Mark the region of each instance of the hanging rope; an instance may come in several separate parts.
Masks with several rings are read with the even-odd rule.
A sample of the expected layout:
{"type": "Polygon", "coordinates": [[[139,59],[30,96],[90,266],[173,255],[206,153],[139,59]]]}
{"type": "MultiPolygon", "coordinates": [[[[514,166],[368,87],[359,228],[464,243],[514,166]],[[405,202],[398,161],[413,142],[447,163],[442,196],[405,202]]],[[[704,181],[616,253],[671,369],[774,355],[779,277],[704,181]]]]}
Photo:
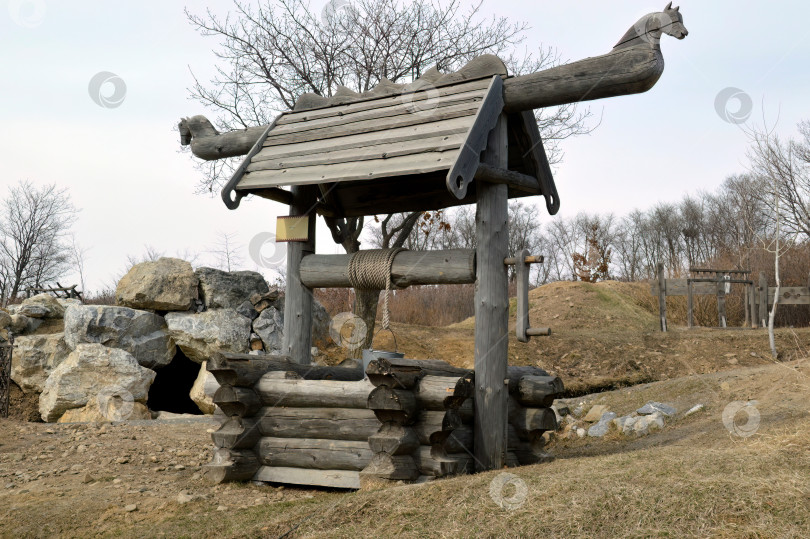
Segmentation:
{"type": "Polygon", "coordinates": [[[373,249],[354,252],[349,260],[348,271],[348,277],[350,282],[355,289],[384,290],[382,329],[388,330],[390,322],[389,303],[389,295],[392,284],[391,279],[393,260],[399,252],[407,250],[403,248],[393,248],[389,249],[373,249]]]}

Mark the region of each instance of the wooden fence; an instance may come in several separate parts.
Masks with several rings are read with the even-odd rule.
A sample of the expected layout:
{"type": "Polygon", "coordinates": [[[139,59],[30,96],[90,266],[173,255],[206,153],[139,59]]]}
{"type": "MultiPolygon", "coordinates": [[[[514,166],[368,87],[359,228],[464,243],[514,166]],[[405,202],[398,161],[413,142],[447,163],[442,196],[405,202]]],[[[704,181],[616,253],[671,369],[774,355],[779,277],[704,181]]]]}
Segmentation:
{"type": "MultiPolygon", "coordinates": [[[[745,318],[743,327],[757,328],[766,326],[769,306],[773,304],[776,288],[768,286],[767,278],[764,272],[760,272],[758,284],[749,278],[751,270],[721,270],[701,268],[690,268],[690,278],[665,279],[663,264],[658,264],[658,279],[651,282],[651,293],[659,299],[660,326],[662,331],[667,331],[666,308],[666,296],[687,296],[687,324],[689,328],[694,327],[694,295],[717,295],[718,319],[721,328],[727,328],[726,307],[726,297],[732,284],[741,284],[745,286],[744,298],[745,318]]],[[[810,278],[807,286],[797,287],[781,286],[779,296],[779,305],[810,305],[810,278]]]]}

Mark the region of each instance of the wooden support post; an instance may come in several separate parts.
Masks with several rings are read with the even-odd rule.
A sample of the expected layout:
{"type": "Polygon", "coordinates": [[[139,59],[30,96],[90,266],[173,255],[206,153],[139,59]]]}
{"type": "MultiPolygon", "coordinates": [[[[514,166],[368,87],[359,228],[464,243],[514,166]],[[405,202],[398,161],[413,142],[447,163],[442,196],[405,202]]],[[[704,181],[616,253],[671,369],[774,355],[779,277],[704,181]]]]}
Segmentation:
{"type": "Polygon", "coordinates": [[[721,273],[716,273],[717,287],[717,297],[718,319],[718,323],[721,328],[727,328],[726,315],[726,305],[725,282],[721,273]]]}
{"type": "Polygon", "coordinates": [[[307,242],[289,242],[287,250],[287,278],[284,317],[285,327],[283,345],[283,353],[289,356],[294,363],[307,364],[311,363],[311,338],[313,297],[311,289],[304,286],[300,278],[301,259],[305,256],[314,254],[315,242],[317,187],[313,186],[291,186],[292,202],[289,214],[295,216],[309,215],[308,232],[309,236],[307,242]]]}
{"type": "Polygon", "coordinates": [[[687,280],[687,320],[688,328],[692,328],[694,323],[693,310],[693,284],[691,280],[687,280]]]}
{"type": "Polygon", "coordinates": [[[768,312],[768,285],[767,278],[764,272],[760,272],[759,279],[759,312],[758,314],[761,327],[767,327],[767,323],[766,319],[768,312]]]}
{"type": "MultiPolygon", "coordinates": [[[[507,376],[508,344],[508,276],[504,261],[508,253],[508,187],[503,184],[491,184],[479,180],[477,184],[476,236],[477,240],[477,275],[475,305],[475,409],[474,440],[476,469],[481,470],[501,469],[505,464],[507,445],[508,410],[507,406],[508,388],[505,384],[507,376]]],[[[507,142],[506,119],[502,114],[495,128],[491,131],[483,161],[492,166],[507,168],[507,142]]]]}
{"type": "Polygon", "coordinates": [[[751,304],[749,300],[750,296],[749,290],[749,286],[747,283],[744,287],[744,292],[743,303],[745,314],[744,327],[748,327],[751,320],[751,304]]]}
{"type": "Polygon", "coordinates": [[[756,292],[757,288],[755,284],[751,284],[748,291],[749,292],[748,299],[750,307],[751,319],[751,328],[756,329],[759,327],[759,313],[757,296],[756,292]]]}
{"type": "Polygon", "coordinates": [[[658,288],[659,310],[661,332],[667,332],[666,311],[666,282],[664,276],[664,267],[663,263],[658,263],[657,266],[658,288]]]}

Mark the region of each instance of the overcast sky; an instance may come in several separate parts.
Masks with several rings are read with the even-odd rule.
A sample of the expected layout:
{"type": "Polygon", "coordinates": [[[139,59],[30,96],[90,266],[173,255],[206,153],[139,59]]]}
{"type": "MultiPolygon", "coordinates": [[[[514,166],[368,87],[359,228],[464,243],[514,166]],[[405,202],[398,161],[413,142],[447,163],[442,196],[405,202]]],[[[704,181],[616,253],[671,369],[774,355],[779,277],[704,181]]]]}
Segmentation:
{"type": "MultiPolygon", "coordinates": [[[[21,179],[67,187],[80,214],[74,230],[79,243],[88,248],[88,288],[97,289],[112,281],[130,255],[139,255],[147,244],[165,253],[198,252],[205,264],[220,232],[238,232],[246,269],[255,269],[246,248],[255,234],[273,230],[282,205],[259,199],[243,203],[237,211],[226,210],[220,199],[193,194],[199,179],[188,153],[181,153],[176,125],[181,116],[215,113],[188,99],[192,70],[203,80],[213,72],[215,39],[200,37],[188,24],[182,10],[202,11],[206,5],[217,13],[227,13],[231,1],[187,2],[114,2],[107,0],[3,0],[0,12],[0,155],[2,162],[0,193],[21,179]],[[92,100],[87,86],[100,71],[115,74],[127,85],[121,106],[107,109],[92,100]]],[[[809,118],[810,6],[805,2],[730,2],[683,1],[681,8],[690,35],[681,42],[665,36],[662,45],[667,68],[657,85],[645,94],[592,102],[591,109],[602,121],[596,132],[564,143],[565,160],[555,173],[562,206],[559,216],[572,216],[582,211],[623,213],[719,186],[727,175],[745,171],[746,138],[740,127],[723,119],[716,109],[716,95],[728,88],[742,89],[754,105],[748,123],[779,120],[778,132],[793,136],[797,121],[809,118]]],[[[524,44],[530,49],[552,45],[569,61],[606,53],[641,15],[663,8],[664,1],[563,1],[484,0],[482,12],[527,22],[531,27],[524,44]]],[[[339,252],[325,231],[319,229],[319,252],[339,252]]],[[[740,103],[732,98],[728,110],[735,114],[740,103]]],[[[114,88],[108,82],[101,94],[111,96],[114,88]]],[[[319,11],[326,2],[315,0],[311,6],[319,11]]]]}

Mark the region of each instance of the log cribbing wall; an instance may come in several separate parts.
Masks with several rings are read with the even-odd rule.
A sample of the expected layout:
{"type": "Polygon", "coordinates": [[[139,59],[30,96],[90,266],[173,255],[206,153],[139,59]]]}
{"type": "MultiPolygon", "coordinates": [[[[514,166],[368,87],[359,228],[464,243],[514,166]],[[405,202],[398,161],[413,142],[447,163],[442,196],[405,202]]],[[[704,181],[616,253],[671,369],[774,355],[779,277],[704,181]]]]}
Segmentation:
{"type": "MultiPolygon", "coordinates": [[[[363,481],[417,480],[471,472],[475,470],[474,445],[474,371],[457,368],[439,360],[377,359],[368,366],[366,380],[359,369],[302,366],[282,358],[227,354],[210,359],[208,368],[222,386],[213,399],[226,415],[221,427],[211,435],[215,445],[213,460],[206,466],[210,478],[216,482],[255,480],[282,483],[358,489],[363,481]]],[[[541,462],[550,458],[543,450],[543,431],[556,429],[555,413],[549,407],[564,389],[561,380],[536,367],[509,367],[508,380],[507,466],[541,462]]]]}

